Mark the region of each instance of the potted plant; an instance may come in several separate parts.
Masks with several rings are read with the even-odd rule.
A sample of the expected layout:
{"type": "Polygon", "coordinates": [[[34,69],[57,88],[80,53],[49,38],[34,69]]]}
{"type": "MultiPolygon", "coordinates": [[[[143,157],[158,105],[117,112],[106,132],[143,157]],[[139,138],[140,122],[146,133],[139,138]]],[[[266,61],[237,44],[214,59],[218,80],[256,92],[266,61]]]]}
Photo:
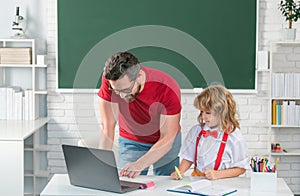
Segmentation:
{"type": "Polygon", "coordinates": [[[286,28],[285,27],[283,37],[284,35],[284,39],[289,40],[295,40],[296,34],[296,29],[292,28],[292,23],[297,21],[300,16],[300,4],[298,0],[297,4],[294,0],[281,0],[279,5],[279,9],[287,22],[288,22],[288,28],[286,28]]]}

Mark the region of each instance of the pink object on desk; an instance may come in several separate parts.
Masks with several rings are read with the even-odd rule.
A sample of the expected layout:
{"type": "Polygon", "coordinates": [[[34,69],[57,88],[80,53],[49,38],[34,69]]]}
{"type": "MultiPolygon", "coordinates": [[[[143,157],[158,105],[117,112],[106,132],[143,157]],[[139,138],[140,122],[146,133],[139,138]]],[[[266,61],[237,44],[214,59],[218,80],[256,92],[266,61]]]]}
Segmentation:
{"type": "Polygon", "coordinates": [[[140,185],[140,189],[144,189],[149,188],[154,186],[154,182],[152,181],[150,182],[148,182],[144,184],[140,185]]]}

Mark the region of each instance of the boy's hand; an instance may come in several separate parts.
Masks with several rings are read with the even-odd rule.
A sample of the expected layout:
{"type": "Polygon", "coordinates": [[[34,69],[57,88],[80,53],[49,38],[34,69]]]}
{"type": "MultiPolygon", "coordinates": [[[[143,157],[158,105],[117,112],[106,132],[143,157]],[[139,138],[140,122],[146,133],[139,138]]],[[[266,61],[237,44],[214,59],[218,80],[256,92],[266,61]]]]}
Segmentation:
{"type": "Polygon", "coordinates": [[[214,180],[218,179],[218,171],[215,170],[210,168],[206,168],[204,172],[206,178],[210,180],[214,180]]]}
{"type": "MultiPolygon", "coordinates": [[[[172,172],[174,173],[171,173],[170,177],[172,178],[170,179],[176,180],[180,180],[180,179],[176,172],[172,172]]],[[[182,173],[181,175],[183,176],[182,173]]]]}

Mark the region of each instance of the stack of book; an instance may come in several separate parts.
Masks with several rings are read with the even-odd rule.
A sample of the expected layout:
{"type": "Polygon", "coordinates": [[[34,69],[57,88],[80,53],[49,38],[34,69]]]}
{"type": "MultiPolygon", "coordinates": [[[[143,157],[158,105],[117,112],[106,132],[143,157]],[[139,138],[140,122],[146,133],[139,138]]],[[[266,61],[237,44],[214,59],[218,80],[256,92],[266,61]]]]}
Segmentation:
{"type": "Polygon", "coordinates": [[[299,87],[300,81],[300,73],[274,73],[272,76],[272,97],[300,97],[300,85],[299,87]]]}
{"type": "Polygon", "coordinates": [[[275,125],[283,125],[300,126],[300,105],[298,105],[296,101],[288,100],[290,101],[280,100],[273,100],[272,103],[272,124],[275,125]]]}
{"type": "Polygon", "coordinates": [[[33,89],[27,89],[23,91],[20,86],[12,86],[8,87],[0,87],[0,120],[4,119],[5,120],[34,120],[35,118],[35,114],[33,110],[33,98],[34,94],[32,90],[33,89]]]}
{"type": "Polygon", "coordinates": [[[32,62],[32,49],[30,48],[0,48],[0,64],[31,64],[32,62]]]}

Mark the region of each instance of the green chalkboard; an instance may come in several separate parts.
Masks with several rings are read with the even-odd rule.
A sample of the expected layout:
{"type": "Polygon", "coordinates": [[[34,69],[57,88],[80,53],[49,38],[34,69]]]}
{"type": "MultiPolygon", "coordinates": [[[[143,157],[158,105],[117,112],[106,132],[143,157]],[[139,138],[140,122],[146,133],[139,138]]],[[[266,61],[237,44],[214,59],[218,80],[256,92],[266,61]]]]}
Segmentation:
{"type": "Polygon", "coordinates": [[[57,6],[58,26],[58,89],[92,89],[99,88],[101,75],[106,59],[113,53],[121,51],[130,51],[139,58],[143,65],[163,70],[176,79],[182,89],[187,89],[203,87],[215,83],[223,83],[228,89],[255,89],[256,30],[257,4],[256,0],[217,0],[213,1],[209,0],[58,0],[57,6]]]}

